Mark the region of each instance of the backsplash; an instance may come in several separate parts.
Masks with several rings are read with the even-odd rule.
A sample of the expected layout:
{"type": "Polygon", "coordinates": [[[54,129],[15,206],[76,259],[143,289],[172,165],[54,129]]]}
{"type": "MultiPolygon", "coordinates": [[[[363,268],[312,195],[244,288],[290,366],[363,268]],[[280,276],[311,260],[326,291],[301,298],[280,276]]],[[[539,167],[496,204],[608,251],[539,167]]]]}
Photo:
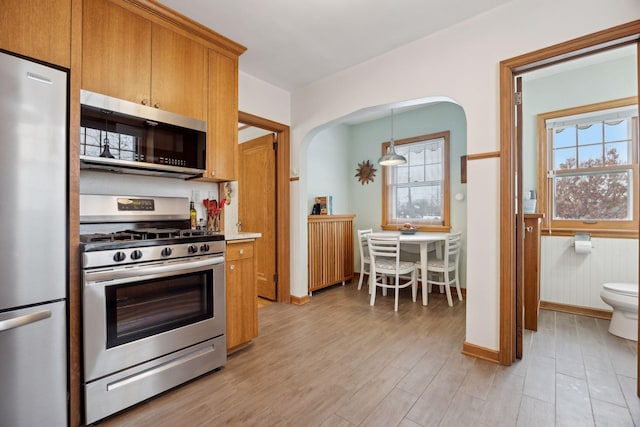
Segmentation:
{"type": "MultiPolygon", "coordinates": [[[[213,192],[213,197],[218,200],[218,184],[198,181],[148,176],[133,175],[81,170],[80,175],[80,194],[87,194],[125,195],[134,196],[152,196],[185,197],[190,200],[194,200],[199,219],[205,217],[205,210],[201,200],[208,198],[209,192],[213,192]]],[[[187,213],[189,208],[188,204],[184,206],[187,213]]]]}

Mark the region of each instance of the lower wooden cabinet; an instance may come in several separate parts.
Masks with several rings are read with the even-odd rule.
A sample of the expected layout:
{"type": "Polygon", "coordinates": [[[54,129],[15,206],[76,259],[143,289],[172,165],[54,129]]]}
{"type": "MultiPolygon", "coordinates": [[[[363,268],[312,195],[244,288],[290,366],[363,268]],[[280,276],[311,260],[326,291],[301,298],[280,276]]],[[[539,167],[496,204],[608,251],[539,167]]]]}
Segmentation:
{"type": "Polygon", "coordinates": [[[255,240],[249,240],[227,241],[226,262],[226,311],[227,327],[226,331],[227,349],[230,352],[248,343],[258,335],[257,298],[257,285],[255,269],[255,259],[254,254],[255,240]]]}
{"type": "Polygon", "coordinates": [[[308,220],[308,288],[309,292],[352,279],[354,274],[354,253],[353,238],[354,230],[353,225],[355,215],[309,215],[308,220]]]}

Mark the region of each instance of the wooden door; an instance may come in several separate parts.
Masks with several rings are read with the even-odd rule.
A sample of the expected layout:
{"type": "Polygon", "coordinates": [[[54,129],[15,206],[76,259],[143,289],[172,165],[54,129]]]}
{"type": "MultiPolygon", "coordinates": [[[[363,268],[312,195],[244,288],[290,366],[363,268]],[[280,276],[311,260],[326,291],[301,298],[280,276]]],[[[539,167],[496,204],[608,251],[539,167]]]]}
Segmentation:
{"type": "MultiPolygon", "coordinates": [[[[151,69],[151,106],[201,120],[206,120],[206,95],[207,67],[205,58],[206,50],[204,46],[197,42],[160,25],[153,24],[151,50],[152,54],[151,69]]],[[[238,121],[234,118],[233,123],[238,121]]]]}
{"type": "Polygon", "coordinates": [[[516,341],[515,356],[520,360],[523,356],[523,336],[524,314],[524,225],[522,185],[523,176],[522,141],[523,134],[522,129],[522,81],[521,77],[516,77],[516,100],[515,104],[516,112],[516,146],[514,151],[516,170],[516,237],[515,245],[516,271],[516,287],[515,314],[516,312],[515,333],[516,341]]]}
{"type": "Polygon", "coordinates": [[[82,88],[91,91],[138,103],[149,103],[151,95],[151,22],[111,2],[103,0],[85,0],[83,13],[82,88]]]}
{"type": "Polygon", "coordinates": [[[261,233],[263,237],[256,239],[255,249],[258,296],[272,300],[276,300],[277,247],[276,224],[276,154],[274,148],[275,139],[273,133],[239,145],[239,178],[238,182],[239,204],[239,220],[242,225],[242,230],[261,233]]]}
{"type": "Polygon", "coordinates": [[[0,5],[0,48],[57,65],[70,68],[70,62],[71,6],[70,0],[1,0],[0,5]]]}

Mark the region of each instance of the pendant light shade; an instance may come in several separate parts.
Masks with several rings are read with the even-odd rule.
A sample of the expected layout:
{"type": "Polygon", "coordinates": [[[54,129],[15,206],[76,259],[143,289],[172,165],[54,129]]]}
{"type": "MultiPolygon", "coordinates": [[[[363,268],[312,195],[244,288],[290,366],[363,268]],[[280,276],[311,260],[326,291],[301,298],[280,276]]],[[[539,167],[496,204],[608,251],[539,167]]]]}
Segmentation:
{"type": "Polygon", "coordinates": [[[403,164],[407,162],[406,158],[396,153],[393,135],[393,109],[391,109],[391,134],[390,145],[388,149],[387,153],[379,158],[378,163],[383,166],[395,166],[403,164]]]}

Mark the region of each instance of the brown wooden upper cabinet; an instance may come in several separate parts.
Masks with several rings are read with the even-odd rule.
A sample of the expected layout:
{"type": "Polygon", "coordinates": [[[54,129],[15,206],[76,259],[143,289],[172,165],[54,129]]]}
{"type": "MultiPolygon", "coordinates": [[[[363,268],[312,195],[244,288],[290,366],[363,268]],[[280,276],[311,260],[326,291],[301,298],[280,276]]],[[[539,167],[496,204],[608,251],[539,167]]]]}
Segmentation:
{"type": "Polygon", "coordinates": [[[29,57],[67,68],[70,68],[71,52],[70,36],[71,32],[71,0],[1,0],[0,5],[0,48],[29,57]]]}
{"type": "Polygon", "coordinates": [[[237,180],[238,135],[238,57],[221,54],[213,50],[209,50],[209,55],[208,130],[207,134],[208,142],[207,147],[208,153],[206,178],[224,181],[237,180]]]}
{"type": "Polygon", "coordinates": [[[82,85],[84,89],[135,102],[206,121],[206,95],[207,65],[205,61],[206,49],[203,44],[134,12],[130,6],[126,7],[107,0],[85,0],[83,4],[83,32],[82,85]]]}

